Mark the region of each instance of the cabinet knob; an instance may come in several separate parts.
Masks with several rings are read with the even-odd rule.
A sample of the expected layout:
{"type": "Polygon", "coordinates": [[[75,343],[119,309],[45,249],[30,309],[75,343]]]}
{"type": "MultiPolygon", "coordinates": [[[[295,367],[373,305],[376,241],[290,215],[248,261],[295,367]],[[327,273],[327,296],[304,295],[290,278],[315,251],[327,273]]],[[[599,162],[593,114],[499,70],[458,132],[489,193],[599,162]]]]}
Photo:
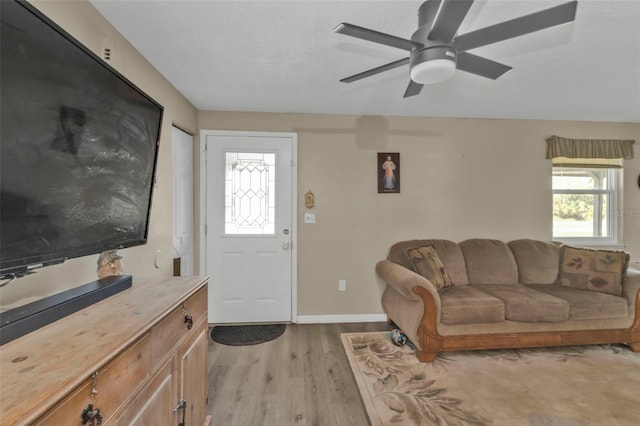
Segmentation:
{"type": "Polygon", "coordinates": [[[92,389],[90,393],[91,397],[93,397],[97,396],[99,392],[97,388],[97,377],[99,373],[97,370],[92,376],[92,389]]]}
{"type": "Polygon", "coordinates": [[[87,408],[83,410],[81,415],[82,425],[98,426],[102,426],[102,421],[103,419],[99,408],[94,409],[93,404],[88,404],[87,408]]]}
{"type": "Polygon", "coordinates": [[[191,330],[193,326],[193,319],[191,315],[189,314],[188,309],[185,303],[183,303],[182,308],[184,316],[184,322],[186,325],[188,330],[191,330]]]}
{"type": "Polygon", "coordinates": [[[178,426],[185,426],[186,424],[185,420],[186,416],[186,412],[187,402],[184,400],[179,400],[177,406],[171,411],[176,412],[180,410],[182,411],[182,421],[178,423],[178,426]]]}

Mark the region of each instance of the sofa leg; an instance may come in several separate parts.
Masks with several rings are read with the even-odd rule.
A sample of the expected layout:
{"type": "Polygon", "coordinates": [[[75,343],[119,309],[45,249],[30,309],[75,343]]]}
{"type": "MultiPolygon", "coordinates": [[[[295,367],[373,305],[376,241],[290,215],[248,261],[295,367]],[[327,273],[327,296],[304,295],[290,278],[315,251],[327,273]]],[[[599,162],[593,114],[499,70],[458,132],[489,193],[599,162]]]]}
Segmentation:
{"type": "Polygon", "coordinates": [[[434,361],[437,355],[437,352],[429,352],[416,350],[416,354],[418,358],[421,362],[430,362],[434,361]]]}
{"type": "Polygon", "coordinates": [[[629,345],[634,352],[640,352],[640,342],[630,342],[629,345]]]}

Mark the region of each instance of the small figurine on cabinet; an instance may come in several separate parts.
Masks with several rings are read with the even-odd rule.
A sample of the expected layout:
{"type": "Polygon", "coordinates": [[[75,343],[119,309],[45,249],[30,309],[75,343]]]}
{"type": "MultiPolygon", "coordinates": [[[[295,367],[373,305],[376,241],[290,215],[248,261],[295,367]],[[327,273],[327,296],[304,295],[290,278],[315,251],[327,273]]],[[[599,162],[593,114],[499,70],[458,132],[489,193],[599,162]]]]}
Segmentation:
{"type": "Polygon", "coordinates": [[[99,279],[114,275],[124,275],[124,268],[121,259],[123,258],[117,252],[117,250],[109,250],[111,251],[106,251],[100,254],[97,262],[98,266],[97,271],[97,275],[99,279]]]}

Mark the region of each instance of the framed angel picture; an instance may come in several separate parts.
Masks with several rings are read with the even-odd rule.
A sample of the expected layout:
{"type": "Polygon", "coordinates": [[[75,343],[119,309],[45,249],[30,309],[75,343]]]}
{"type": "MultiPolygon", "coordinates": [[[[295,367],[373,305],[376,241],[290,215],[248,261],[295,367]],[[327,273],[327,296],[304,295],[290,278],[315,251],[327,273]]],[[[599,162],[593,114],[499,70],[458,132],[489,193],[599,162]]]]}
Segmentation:
{"type": "Polygon", "coordinates": [[[378,185],[378,193],[400,193],[400,153],[377,153],[378,185]]]}

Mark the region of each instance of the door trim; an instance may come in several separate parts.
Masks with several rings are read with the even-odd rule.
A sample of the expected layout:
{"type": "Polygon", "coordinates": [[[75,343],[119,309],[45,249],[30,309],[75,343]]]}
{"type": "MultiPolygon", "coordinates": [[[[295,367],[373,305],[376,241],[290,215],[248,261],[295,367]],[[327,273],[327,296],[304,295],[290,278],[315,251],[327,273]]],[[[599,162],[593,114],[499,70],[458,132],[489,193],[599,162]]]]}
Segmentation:
{"type": "MultiPolygon", "coordinates": [[[[207,192],[206,140],[208,136],[260,137],[267,137],[290,138],[292,142],[291,195],[292,204],[291,219],[291,291],[291,322],[297,323],[297,257],[298,253],[297,246],[297,237],[298,233],[297,220],[298,191],[297,186],[298,181],[297,176],[297,133],[291,132],[269,132],[247,131],[212,130],[202,129],[200,133],[199,143],[200,167],[200,210],[199,214],[200,220],[198,233],[200,243],[199,270],[202,275],[206,269],[206,232],[207,204],[206,200],[207,192]]],[[[216,277],[212,277],[211,285],[216,285],[216,277]]]]}
{"type": "MultiPolygon", "coordinates": [[[[191,152],[191,167],[189,171],[191,176],[191,207],[190,226],[191,250],[190,254],[191,258],[191,274],[195,276],[196,266],[196,256],[195,203],[195,181],[194,183],[195,168],[194,155],[196,148],[195,138],[193,134],[188,132],[181,128],[172,124],[172,184],[174,189],[173,198],[173,217],[172,246],[174,249],[172,256],[174,263],[174,274],[176,271],[176,255],[175,250],[176,226],[176,197],[175,186],[176,175],[175,160],[176,156],[174,150],[176,146],[176,130],[186,135],[190,138],[191,152]]],[[[182,257],[179,257],[178,270],[181,274],[184,272],[181,267],[182,257]]]]}

